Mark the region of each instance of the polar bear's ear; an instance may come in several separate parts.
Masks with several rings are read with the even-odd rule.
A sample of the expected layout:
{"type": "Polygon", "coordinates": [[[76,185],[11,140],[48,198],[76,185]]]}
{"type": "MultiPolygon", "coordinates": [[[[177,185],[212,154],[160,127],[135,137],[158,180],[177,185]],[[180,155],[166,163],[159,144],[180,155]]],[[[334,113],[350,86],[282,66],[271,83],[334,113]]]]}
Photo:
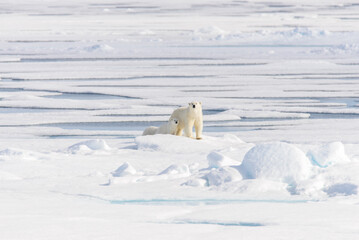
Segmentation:
{"type": "Polygon", "coordinates": [[[192,105],[192,103],[188,103],[188,105],[192,105]]]}
{"type": "Polygon", "coordinates": [[[200,105],[203,105],[201,104],[203,103],[199,102],[200,105]]]}

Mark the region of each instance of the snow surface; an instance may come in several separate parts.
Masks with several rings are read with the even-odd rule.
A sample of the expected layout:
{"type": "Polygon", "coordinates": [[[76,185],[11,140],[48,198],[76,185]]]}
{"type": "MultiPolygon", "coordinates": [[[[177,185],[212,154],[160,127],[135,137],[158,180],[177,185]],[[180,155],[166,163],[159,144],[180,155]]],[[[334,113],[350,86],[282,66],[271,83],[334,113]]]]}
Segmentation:
{"type": "Polygon", "coordinates": [[[350,160],[346,154],[344,145],[340,142],[333,142],[331,143],[325,144],[324,146],[320,146],[316,149],[314,149],[308,152],[308,155],[315,165],[317,165],[320,167],[327,167],[334,164],[346,163],[350,161],[350,160]]]}
{"type": "Polygon", "coordinates": [[[277,143],[270,143],[260,144],[254,147],[246,153],[240,168],[240,170],[245,177],[250,179],[263,178],[281,182],[282,181],[290,184],[294,184],[298,181],[309,178],[311,174],[311,166],[309,160],[301,150],[296,147],[286,143],[281,142],[277,143]]]}
{"type": "Polygon", "coordinates": [[[0,63],[0,238],[8,240],[75,239],[345,239],[359,239],[359,203],[358,192],[359,180],[359,83],[359,58],[358,4],[351,0],[335,1],[256,0],[240,1],[198,0],[150,1],[46,0],[1,0],[0,6],[0,63]],[[167,121],[173,110],[192,101],[202,101],[204,117],[204,132],[202,141],[169,135],[140,136],[147,126],[159,126],[167,121]]]}

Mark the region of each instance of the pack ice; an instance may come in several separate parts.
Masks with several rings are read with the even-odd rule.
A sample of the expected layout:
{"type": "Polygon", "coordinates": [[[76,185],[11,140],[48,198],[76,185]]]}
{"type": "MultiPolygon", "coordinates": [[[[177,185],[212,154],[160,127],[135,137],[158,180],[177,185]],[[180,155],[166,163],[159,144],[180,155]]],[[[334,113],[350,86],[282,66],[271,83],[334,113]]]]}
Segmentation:
{"type": "Polygon", "coordinates": [[[206,239],[276,239],[357,240],[359,235],[359,142],[358,138],[359,120],[359,30],[359,6],[356,1],[262,0],[233,1],[225,0],[120,1],[78,0],[2,0],[0,6],[0,237],[7,240],[120,239],[157,239],[161,240],[206,239]],[[193,101],[201,102],[203,111],[203,140],[197,140],[169,135],[140,136],[145,128],[165,124],[174,110],[193,101]]]}

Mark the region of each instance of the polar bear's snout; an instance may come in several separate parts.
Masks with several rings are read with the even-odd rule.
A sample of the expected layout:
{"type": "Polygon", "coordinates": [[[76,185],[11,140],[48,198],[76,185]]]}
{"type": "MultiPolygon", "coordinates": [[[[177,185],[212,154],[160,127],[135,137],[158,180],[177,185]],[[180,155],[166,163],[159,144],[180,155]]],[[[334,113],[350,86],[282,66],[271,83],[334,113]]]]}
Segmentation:
{"type": "Polygon", "coordinates": [[[190,104],[188,105],[194,109],[196,108],[197,109],[201,107],[201,102],[190,102],[192,103],[188,103],[190,104]]]}

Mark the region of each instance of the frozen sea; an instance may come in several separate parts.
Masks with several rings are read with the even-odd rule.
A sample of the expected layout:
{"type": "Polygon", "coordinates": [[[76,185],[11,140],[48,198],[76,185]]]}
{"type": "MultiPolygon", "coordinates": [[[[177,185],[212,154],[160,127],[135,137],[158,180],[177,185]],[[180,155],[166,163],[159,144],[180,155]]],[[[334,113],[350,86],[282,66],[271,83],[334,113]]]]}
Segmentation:
{"type": "Polygon", "coordinates": [[[1,0],[0,8],[0,238],[10,240],[47,239],[326,239],[359,239],[359,233],[359,131],[359,4],[352,0],[339,1],[270,1],[256,0],[240,1],[198,0],[151,1],[49,0],[1,0]],[[203,141],[167,135],[141,136],[147,126],[159,126],[167,121],[173,110],[192,101],[202,101],[204,118],[203,141]]]}

